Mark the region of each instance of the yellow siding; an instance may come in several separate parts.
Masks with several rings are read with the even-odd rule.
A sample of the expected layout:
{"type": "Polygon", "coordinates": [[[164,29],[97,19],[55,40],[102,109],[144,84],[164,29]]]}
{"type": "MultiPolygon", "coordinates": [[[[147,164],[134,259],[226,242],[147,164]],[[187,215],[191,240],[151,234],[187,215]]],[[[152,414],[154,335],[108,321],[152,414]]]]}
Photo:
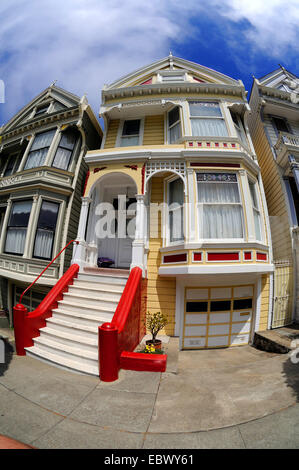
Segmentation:
{"type": "Polygon", "coordinates": [[[264,275],[262,276],[261,289],[261,301],[260,314],[260,318],[259,331],[262,331],[267,329],[268,321],[269,305],[270,283],[270,276],[268,275],[264,275]]]}
{"type": "MultiPolygon", "coordinates": [[[[174,335],[175,319],[176,291],[176,280],[173,278],[158,277],[158,271],[161,261],[161,256],[160,249],[162,245],[161,232],[161,214],[159,214],[155,220],[151,219],[150,224],[158,224],[158,238],[150,239],[149,243],[148,264],[148,297],[147,310],[150,312],[160,311],[166,314],[169,320],[168,324],[163,331],[165,333],[169,335],[174,335]]],[[[154,177],[152,180],[151,202],[155,203],[159,203],[163,202],[163,178],[154,177]]]]}
{"type": "Polygon", "coordinates": [[[114,148],[116,145],[116,141],[119,125],[120,121],[118,120],[111,120],[109,123],[107,133],[104,149],[110,148],[114,148]]]}
{"type": "Polygon", "coordinates": [[[143,145],[164,145],[164,115],[156,115],[154,116],[148,116],[145,118],[144,127],[143,145]]]}

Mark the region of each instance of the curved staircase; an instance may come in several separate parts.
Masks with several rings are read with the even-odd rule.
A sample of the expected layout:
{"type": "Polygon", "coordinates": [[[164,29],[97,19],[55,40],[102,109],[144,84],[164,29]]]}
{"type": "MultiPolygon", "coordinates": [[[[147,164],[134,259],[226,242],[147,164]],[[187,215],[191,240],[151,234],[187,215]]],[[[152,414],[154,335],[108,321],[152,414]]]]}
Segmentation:
{"type": "Polygon", "coordinates": [[[101,324],[111,321],[123,291],[129,275],[129,270],[94,269],[87,269],[77,277],[64,294],[62,300],[58,300],[58,307],[52,310],[52,317],[46,319],[46,327],[40,329],[40,336],[33,338],[34,345],[26,348],[26,355],[75,371],[99,376],[98,353],[98,328],[101,324]]]}

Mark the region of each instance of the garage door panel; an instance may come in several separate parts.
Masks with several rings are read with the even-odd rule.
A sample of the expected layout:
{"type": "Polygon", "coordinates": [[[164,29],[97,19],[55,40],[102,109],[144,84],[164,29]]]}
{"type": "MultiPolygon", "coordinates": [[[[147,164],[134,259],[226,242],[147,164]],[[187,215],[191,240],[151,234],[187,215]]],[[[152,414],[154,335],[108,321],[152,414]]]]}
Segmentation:
{"type": "Polygon", "coordinates": [[[249,340],[249,336],[248,334],[246,335],[232,335],[231,340],[231,345],[235,345],[248,344],[249,340]]]}
{"type": "Polygon", "coordinates": [[[205,347],[206,339],[204,338],[185,338],[184,341],[183,347],[186,348],[196,349],[205,347]]]}
{"type": "Polygon", "coordinates": [[[185,335],[186,337],[195,336],[205,336],[207,331],[207,327],[205,326],[186,326],[185,329],[185,335]]]}
{"type": "Polygon", "coordinates": [[[235,322],[239,322],[248,321],[251,317],[252,310],[247,310],[249,311],[234,311],[232,317],[232,321],[235,322]]]}
{"type": "Polygon", "coordinates": [[[225,323],[230,321],[230,313],[228,312],[224,312],[226,313],[210,313],[209,319],[210,323],[225,323]]]}
{"type": "Polygon", "coordinates": [[[186,294],[186,298],[192,300],[192,299],[197,300],[207,300],[209,296],[209,290],[207,289],[187,289],[186,294]]]}
{"type": "Polygon", "coordinates": [[[245,333],[249,333],[251,325],[251,322],[248,322],[244,323],[240,323],[232,324],[231,328],[231,332],[233,333],[237,333],[241,334],[245,333]]]}
{"type": "Polygon", "coordinates": [[[207,346],[210,347],[227,346],[229,345],[228,340],[228,335],[226,336],[208,337],[208,339],[207,346]]]}
{"type": "Polygon", "coordinates": [[[203,324],[203,325],[207,323],[207,319],[208,315],[206,314],[186,314],[186,324],[203,324]]]}
{"type": "Polygon", "coordinates": [[[210,323],[209,328],[209,333],[207,334],[212,335],[229,334],[230,329],[230,325],[228,324],[221,325],[223,324],[211,325],[210,323]]]}
{"type": "Polygon", "coordinates": [[[234,287],[233,290],[233,296],[236,298],[249,297],[253,297],[253,286],[242,286],[238,287],[234,287]]]}

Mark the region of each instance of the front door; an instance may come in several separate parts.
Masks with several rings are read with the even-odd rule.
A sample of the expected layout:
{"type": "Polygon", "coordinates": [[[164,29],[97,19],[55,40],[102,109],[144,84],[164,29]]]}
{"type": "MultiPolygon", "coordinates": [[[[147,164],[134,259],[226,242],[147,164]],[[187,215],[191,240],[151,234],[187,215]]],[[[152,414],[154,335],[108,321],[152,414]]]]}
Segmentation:
{"type": "Polygon", "coordinates": [[[135,217],[136,199],[133,197],[128,197],[128,190],[124,190],[123,188],[106,188],[104,201],[113,205],[115,212],[115,221],[113,222],[111,231],[112,237],[103,237],[101,240],[99,252],[99,256],[102,257],[113,259],[115,262],[113,267],[120,268],[129,268],[132,260],[132,243],[135,233],[135,217]],[[117,197],[122,195],[125,199],[125,207],[118,207],[119,197],[117,197]]]}

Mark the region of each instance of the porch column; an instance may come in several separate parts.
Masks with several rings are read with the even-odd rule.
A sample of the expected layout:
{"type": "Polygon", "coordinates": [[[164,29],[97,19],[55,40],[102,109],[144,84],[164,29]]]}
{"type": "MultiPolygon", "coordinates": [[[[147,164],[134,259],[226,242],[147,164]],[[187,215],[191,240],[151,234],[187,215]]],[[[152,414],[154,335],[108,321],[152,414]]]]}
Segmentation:
{"type": "Polygon", "coordinates": [[[87,257],[87,244],[85,238],[86,226],[87,222],[89,205],[92,199],[88,197],[81,197],[82,202],[80,216],[77,235],[77,244],[74,245],[73,252],[73,258],[70,264],[78,264],[81,268],[87,265],[86,259],[87,257]]]}
{"type": "Polygon", "coordinates": [[[144,258],[145,236],[146,218],[145,195],[136,195],[136,202],[137,200],[136,209],[136,223],[135,238],[132,244],[132,262],[130,268],[136,267],[140,267],[144,271],[144,258]]]}

